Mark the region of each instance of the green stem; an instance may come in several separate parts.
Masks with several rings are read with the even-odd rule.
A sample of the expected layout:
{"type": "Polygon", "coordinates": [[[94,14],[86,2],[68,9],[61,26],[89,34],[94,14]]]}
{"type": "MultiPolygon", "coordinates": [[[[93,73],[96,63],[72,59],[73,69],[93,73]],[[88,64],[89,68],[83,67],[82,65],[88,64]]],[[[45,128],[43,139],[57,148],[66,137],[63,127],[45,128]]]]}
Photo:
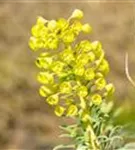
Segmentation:
{"type": "Polygon", "coordinates": [[[88,123],[86,131],[89,137],[90,142],[89,140],[90,145],[89,146],[89,150],[90,150],[90,147],[92,147],[92,150],[100,150],[100,145],[94,132],[92,127],[90,123],[88,123]]]}
{"type": "Polygon", "coordinates": [[[101,150],[99,142],[97,138],[96,134],[95,134],[91,124],[91,122],[88,115],[90,114],[90,113],[87,109],[87,105],[85,99],[81,97],[80,100],[81,103],[80,104],[82,110],[80,114],[80,118],[83,124],[82,126],[86,128],[85,129],[88,139],[88,141],[85,141],[86,145],[88,145],[89,149],[87,150],[90,150],[92,147],[92,150],[101,150]],[[87,113],[88,112],[88,114],[86,114],[86,116],[84,115],[85,116],[81,115],[87,113]]]}

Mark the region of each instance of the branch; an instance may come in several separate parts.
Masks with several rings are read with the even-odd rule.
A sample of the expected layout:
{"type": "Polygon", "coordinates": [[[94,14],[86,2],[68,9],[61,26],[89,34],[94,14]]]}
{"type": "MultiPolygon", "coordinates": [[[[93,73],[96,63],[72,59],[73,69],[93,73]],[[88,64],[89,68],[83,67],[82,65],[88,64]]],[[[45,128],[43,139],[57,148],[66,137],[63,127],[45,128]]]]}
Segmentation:
{"type": "Polygon", "coordinates": [[[127,78],[131,84],[135,87],[135,82],[134,81],[131,77],[129,73],[128,64],[128,53],[126,53],[125,58],[125,71],[127,78]]]}

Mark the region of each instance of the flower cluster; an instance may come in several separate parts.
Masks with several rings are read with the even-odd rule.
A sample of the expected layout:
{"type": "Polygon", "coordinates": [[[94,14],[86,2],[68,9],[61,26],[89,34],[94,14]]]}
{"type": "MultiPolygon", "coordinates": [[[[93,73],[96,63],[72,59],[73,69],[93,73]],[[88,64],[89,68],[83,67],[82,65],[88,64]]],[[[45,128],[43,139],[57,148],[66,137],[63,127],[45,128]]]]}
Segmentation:
{"type": "Polygon", "coordinates": [[[42,52],[37,59],[35,63],[40,70],[37,76],[37,80],[42,84],[39,90],[40,95],[45,98],[46,102],[54,107],[54,111],[57,116],[65,116],[70,117],[78,115],[80,110],[91,105],[100,105],[104,101],[106,97],[114,92],[114,86],[110,83],[108,84],[105,77],[109,71],[109,65],[107,61],[104,56],[104,51],[100,42],[96,41],[92,42],[88,40],[83,40],[77,43],[76,39],[80,32],[86,33],[90,33],[92,29],[89,24],[83,24],[79,21],[83,16],[83,11],[76,9],[68,19],[61,18],[57,20],[47,20],[38,16],[36,24],[32,27],[31,32],[32,36],[30,37],[29,44],[30,48],[35,51],[42,50],[42,52]]]}

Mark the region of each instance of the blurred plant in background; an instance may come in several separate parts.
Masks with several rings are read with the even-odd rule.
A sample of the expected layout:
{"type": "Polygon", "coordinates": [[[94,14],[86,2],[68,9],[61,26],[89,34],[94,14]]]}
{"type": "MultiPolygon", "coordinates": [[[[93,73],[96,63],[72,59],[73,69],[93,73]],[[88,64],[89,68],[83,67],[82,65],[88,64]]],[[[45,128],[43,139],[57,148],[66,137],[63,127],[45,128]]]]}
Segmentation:
{"type": "MultiPolygon", "coordinates": [[[[42,84],[39,90],[40,95],[45,98],[45,101],[54,108],[54,111],[57,116],[62,117],[72,118],[75,122],[75,124],[67,125],[63,125],[60,127],[64,132],[60,137],[69,137],[72,139],[70,144],[64,145],[55,146],[54,150],[65,148],[73,148],[77,150],[112,150],[121,148],[124,144],[124,140],[122,134],[121,126],[114,125],[112,110],[113,106],[113,101],[108,101],[108,97],[112,95],[115,91],[114,87],[112,83],[107,83],[105,78],[109,71],[109,65],[104,55],[104,51],[100,42],[96,41],[92,42],[88,40],[83,40],[77,43],[76,40],[80,33],[81,32],[86,33],[90,33],[92,29],[89,24],[83,24],[79,21],[83,18],[83,11],[76,9],[68,19],[61,18],[56,20],[47,20],[42,17],[38,17],[37,20],[36,25],[33,26],[31,30],[32,35],[30,38],[29,45],[32,50],[35,51],[41,50],[41,52],[35,63],[40,70],[37,76],[37,80],[42,84]]],[[[124,148],[126,149],[126,145],[124,148]]]]}

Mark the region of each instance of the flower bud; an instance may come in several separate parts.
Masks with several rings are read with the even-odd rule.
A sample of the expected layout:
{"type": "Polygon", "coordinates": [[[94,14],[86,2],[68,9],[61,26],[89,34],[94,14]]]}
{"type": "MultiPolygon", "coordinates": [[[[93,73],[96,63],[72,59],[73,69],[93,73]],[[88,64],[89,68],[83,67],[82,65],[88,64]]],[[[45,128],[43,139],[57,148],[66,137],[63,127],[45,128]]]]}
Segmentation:
{"type": "Polygon", "coordinates": [[[74,33],[78,35],[79,33],[82,29],[82,23],[81,25],[80,21],[76,21],[72,24],[71,28],[73,29],[74,33]]]}
{"type": "Polygon", "coordinates": [[[84,76],[85,80],[91,80],[95,78],[95,73],[93,69],[91,68],[89,68],[85,70],[84,76]]]}
{"type": "Polygon", "coordinates": [[[64,63],[63,63],[60,61],[54,61],[51,66],[52,71],[56,73],[57,74],[58,74],[62,71],[64,67],[64,63]]]}
{"type": "Polygon", "coordinates": [[[77,9],[75,9],[71,16],[71,18],[80,19],[83,17],[83,12],[81,10],[77,9]]]}
{"type": "Polygon", "coordinates": [[[79,65],[75,65],[74,69],[73,70],[74,74],[79,76],[83,76],[85,69],[84,67],[79,65]]]}
{"type": "Polygon", "coordinates": [[[57,105],[59,100],[58,95],[56,94],[49,96],[46,100],[48,104],[53,105],[57,105]]]}
{"type": "Polygon", "coordinates": [[[86,97],[88,93],[87,87],[85,86],[79,86],[77,89],[77,94],[81,97],[86,97]]]}
{"type": "Polygon", "coordinates": [[[104,78],[100,78],[96,80],[95,83],[96,87],[98,90],[102,90],[106,85],[106,80],[104,78]]]}
{"type": "Polygon", "coordinates": [[[67,20],[63,18],[59,18],[61,19],[58,19],[57,24],[58,29],[63,30],[67,28],[69,24],[67,20]]]}
{"type": "Polygon", "coordinates": [[[79,65],[86,65],[87,64],[89,60],[89,56],[85,53],[82,53],[78,55],[76,59],[76,63],[79,65]]]}
{"type": "Polygon", "coordinates": [[[47,20],[40,16],[38,16],[37,20],[37,24],[40,24],[38,25],[43,24],[44,24],[48,22],[47,20]]]}
{"type": "Polygon", "coordinates": [[[60,117],[64,114],[65,108],[61,106],[56,106],[55,109],[55,111],[54,111],[57,116],[60,117]]]}
{"type": "Polygon", "coordinates": [[[40,83],[45,84],[52,84],[54,81],[53,75],[48,72],[39,72],[38,76],[37,74],[37,79],[40,83]]]}
{"type": "Polygon", "coordinates": [[[84,40],[82,41],[78,44],[76,46],[76,50],[79,51],[80,50],[84,52],[90,52],[88,51],[92,50],[92,46],[90,42],[88,40],[84,40]]]}
{"type": "Polygon", "coordinates": [[[51,64],[52,64],[52,59],[53,61],[52,57],[46,56],[42,56],[40,55],[35,62],[36,66],[40,68],[48,69],[51,64]]]}
{"type": "Polygon", "coordinates": [[[29,47],[33,50],[36,51],[43,46],[43,43],[40,41],[38,41],[40,40],[34,37],[30,37],[29,43],[29,47]]]}
{"type": "Polygon", "coordinates": [[[99,94],[95,94],[93,95],[92,95],[91,99],[93,104],[98,105],[100,105],[102,102],[102,98],[99,94]]]}
{"type": "Polygon", "coordinates": [[[115,89],[113,84],[111,83],[107,84],[105,87],[106,91],[104,95],[104,96],[111,95],[114,93],[115,89]]]}
{"type": "Polygon", "coordinates": [[[98,72],[97,72],[95,76],[96,79],[101,78],[103,78],[104,77],[102,73],[98,72]]]}
{"type": "Polygon", "coordinates": [[[78,110],[77,106],[73,104],[69,106],[67,110],[66,116],[69,117],[75,116],[77,114],[78,110]]]}
{"type": "Polygon", "coordinates": [[[86,111],[82,111],[81,114],[81,118],[83,122],[86,122],[91,119],[90,116],[89,112],[90,113],[91,112],[86,111]]]}
{"type": "Polygon", "coordinates": [[[70,83],[71,82],[66,82],[66,81],[60,84],[60,92],[63,93],[71,93],[72,89],[72,87],[70,83]]]}
{"type": "Polygon", "coordinates": [[[104,74],[105,75],[108,73],[110,68],[109,69],[109,65],[107,61],[108,60],[103,59],[103,60],[100,65],[98,69],[98,70],[104,74]]]}
{"type": "Polygon", "coordinates": [[[93,43],[92,41],[92,49],[95,50],[99,48],[100,50],[102,48],[102,44],[98,41],[94,41],[93,43]]]}
{"type": "Polygon", "coordinates": [[[82,26],[82,30],[84,33],[88,33],[92,31],[92,29],[90,25],[89,24],[85,24],[82,26]]]}
{"type": "Polygon", "coordinates": [[[73,32],[74,31],[66,30],[67,31],[63,32],[62,37],[63,42],[66,43],[71,43],[75,40],[75,36],[73,32]]]}
{"type": "Polygon", "coordinates": [[[68,48],[70,49],[65,49],[64,51],[60,53],[60,57],[63,61],[67,63],[71,63],[71,61],[75,60],[72,49],[68,48]]]}
{"type": "Polygon", "coordinates": [[[43,97],[47,97],[48,95],[52,93],[52,92],[49,88],[45,86],[41,86],[39,90],[39,94],[43,97]]]}
{"type": "Polygon", "coordinates": [[[57,25],[57,22],[54,20],[52,20],[48,22],[47,26],[50,31],[54,31],[52,30],[56,29],[57,25]]]}
{"type": "Polygon", "coordinates": [[[49,49],[54,49],[54,50],[58,48],[59,42],[58,44],[58,39],[56,38],[55,37],[52,41],[51,39],[47,46],[49,49]]]}
{"type": "Polygon", "coordinates": [[[88,54],[90,62],[96,61],[95,60],[95,54],[93,52],[89,52],[88,54]]]}

